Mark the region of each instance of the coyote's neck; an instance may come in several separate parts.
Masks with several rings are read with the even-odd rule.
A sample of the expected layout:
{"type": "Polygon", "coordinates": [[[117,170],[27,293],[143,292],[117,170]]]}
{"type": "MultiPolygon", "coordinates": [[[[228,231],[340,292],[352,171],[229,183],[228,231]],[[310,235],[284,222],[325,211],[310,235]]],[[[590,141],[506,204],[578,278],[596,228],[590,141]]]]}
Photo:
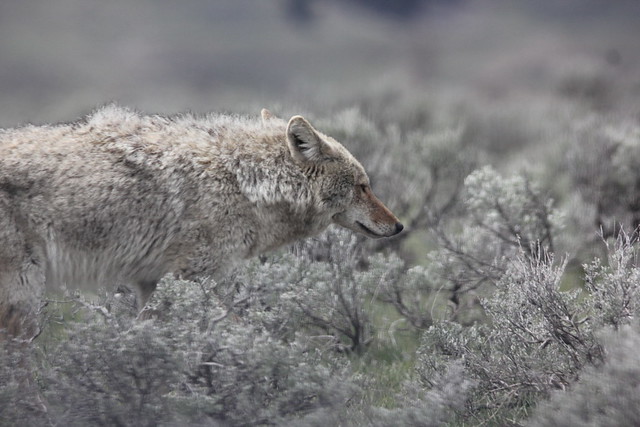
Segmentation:
{"type": "Polygon", "coordinates": [[[255,256],[270,251],[299,239],[316,235],[323,231],[331,222],[331,217],[324,218],[311,204],[305,206],[297,202],[294,206],[283,202],[255,207],[257,226],[253,244],[247,256],[255,256]]]}

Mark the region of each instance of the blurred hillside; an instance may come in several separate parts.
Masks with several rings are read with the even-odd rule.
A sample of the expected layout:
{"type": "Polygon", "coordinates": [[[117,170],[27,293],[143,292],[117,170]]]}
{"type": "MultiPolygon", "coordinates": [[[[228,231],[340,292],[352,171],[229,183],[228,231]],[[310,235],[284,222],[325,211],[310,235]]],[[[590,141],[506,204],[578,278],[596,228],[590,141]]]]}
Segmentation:
{"type": "Polygon", "coordinates": [[[543,1],[539,2],[479,1],[348,1],[296,0],[260,2],[246,0],[194,1],[182,4],[160,0],[85,2],[78,0],[35,0],[27,2],[3,2],[0,7],[0,126],[14,126],[27,122],[70,120],[100,104],[115,101],[151,112],[202,111],[220,110],[251,111],[261,105],[323,105],[353,96],[392,89],[418,96],[489,100],[493,102],[514,99],[529,102],[559,93],[600,109],[614,109],[637,115],[639,107],[632,102],[640,93],[640,53],[636,47],[640,36],[640,3],[633,1],[543,1]]]}

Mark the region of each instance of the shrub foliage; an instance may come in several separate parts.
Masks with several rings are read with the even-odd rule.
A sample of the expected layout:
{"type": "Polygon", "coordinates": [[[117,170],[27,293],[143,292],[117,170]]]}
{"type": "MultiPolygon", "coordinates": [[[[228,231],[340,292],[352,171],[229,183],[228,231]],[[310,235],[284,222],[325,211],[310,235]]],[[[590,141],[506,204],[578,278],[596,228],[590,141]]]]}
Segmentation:
{"type": "Polygon", "coordinates": [[[323,130],[355,145],[350,147],[371,171],[373,186],[407,224],[407,232],[394,240],[371,242],[337,228],[286,250],[246,263],[223,281],[188,282],[165,277],[143,313],[136,313],[133,294],[122,287],[116,295],[50,295],[43,315],[44,331],[33,343],[7,342],[0,350],[0,425],[478,425],[636,425],[640,417],[637,390],[640,300],[637,234],[630,228],[637,225],[634,189],[640,180],[635,161],[640,158],[636,126],[583,126],[575,133],[581,141],[568,141],[563,161],[567,175],[551,186],[534,173],[513,175],[486,165],[508,141],[490,142],[487,135],[533,135],[528,131],[500,132],[499,114],[491,111],[491,127],[476,113],[468,124],[443,109],[415,100],[380,102],[373,97],[327,117],[323,130]],[[571,199],[557,192],[560,184],[579,191],[586,221],[576,223],[571,199]],[[586,243],[597,249],[573,254],[560,251],[586,243]],[[473,129],[485,129],[475,145],[473,129]],[[600,257],[577,258],[584,253],[601,253],[600,257]]]}

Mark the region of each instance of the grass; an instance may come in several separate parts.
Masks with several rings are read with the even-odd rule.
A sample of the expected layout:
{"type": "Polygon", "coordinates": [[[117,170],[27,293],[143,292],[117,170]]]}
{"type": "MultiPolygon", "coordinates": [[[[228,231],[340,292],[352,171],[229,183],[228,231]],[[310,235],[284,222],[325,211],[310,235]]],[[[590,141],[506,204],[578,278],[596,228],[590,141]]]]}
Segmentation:
{"type": "Polygon", "coordinates": [[[374,301],[368,308],[376,335],[366,352],[361,356],[351,355],[351,361],[354,374],[366,381],[361,402],[364,407],[373,407],[394,408],[398,405],[395,396],[402,391],[403,383],[412,376],[415,363],[415,358],[421,332],[407,324],[406,320],[390,305],[374,301]]]}

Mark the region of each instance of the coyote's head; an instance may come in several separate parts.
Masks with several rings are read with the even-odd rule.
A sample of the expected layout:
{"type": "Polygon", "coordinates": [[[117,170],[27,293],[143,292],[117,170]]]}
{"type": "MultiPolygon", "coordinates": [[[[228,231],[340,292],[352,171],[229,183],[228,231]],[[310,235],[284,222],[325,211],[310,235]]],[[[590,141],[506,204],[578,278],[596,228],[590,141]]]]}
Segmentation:
{"type": "MultiPolygon", "coordinates": [[[[330,214],[333,222],[337,224],[372,238],[390,237],[401,232],[403,227],[396,216],[375,196],[371,188],[369,179],[363,167],[339,142],[319,132],[302,116],[293,116],[286,125],[286,136],[289,151],[295,162],[299,164],[313,183],[312,187],[316,198],[321,205],[321,210],[330,214]]],[[[270,120],[274,117],[266,110],[262,111],[263,120],[270,120]]]]}

